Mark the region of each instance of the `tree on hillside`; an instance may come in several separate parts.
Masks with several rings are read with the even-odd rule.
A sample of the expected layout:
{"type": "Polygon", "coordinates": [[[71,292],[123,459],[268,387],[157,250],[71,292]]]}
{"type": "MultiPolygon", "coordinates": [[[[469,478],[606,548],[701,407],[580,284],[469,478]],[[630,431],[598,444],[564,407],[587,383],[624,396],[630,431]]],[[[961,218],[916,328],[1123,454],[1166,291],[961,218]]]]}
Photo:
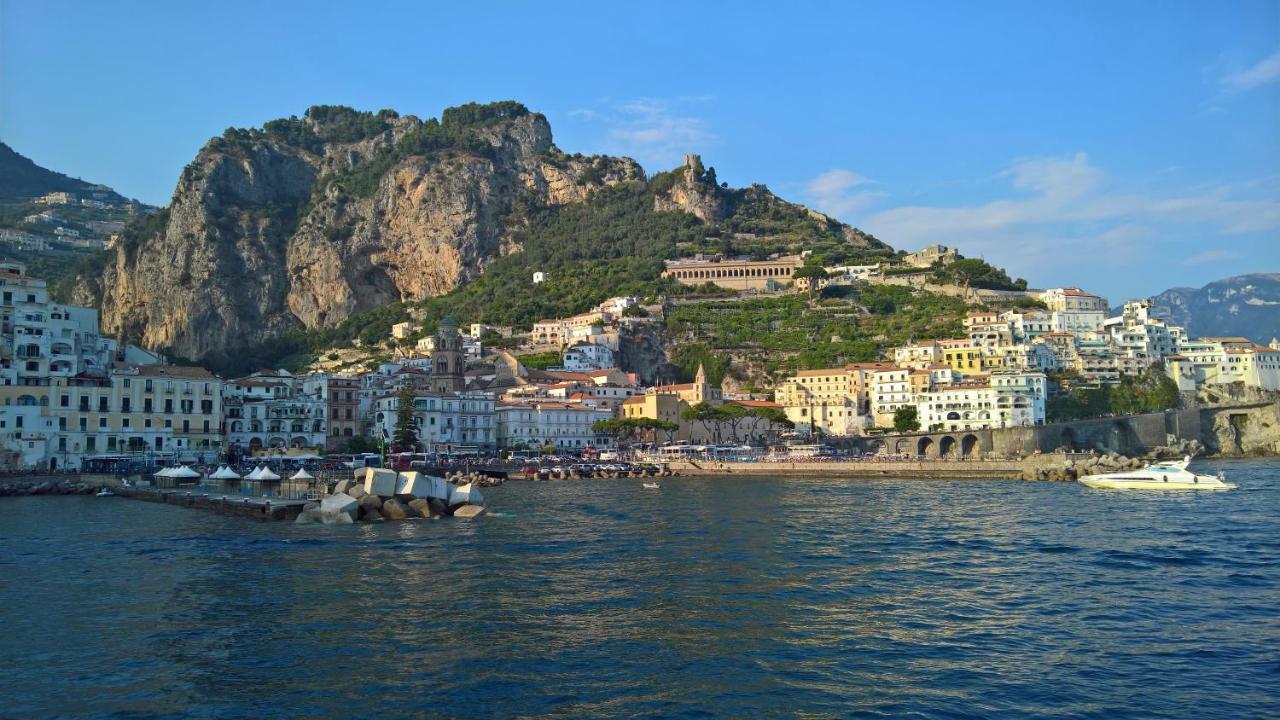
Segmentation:
{"type": "Polygon", "coordinates": [[[811,300],[812,300],[818,289],[820,282],[829,279],[830,275],[822,266],[814,264],[807,264],[798,269],[793,275],[793,279],[809,279],[809,288],[808,293],[811,300]]]}
{"type": "Polygon", "coordinates": [[[919,430],[920,426],[917,407],[913,405],[906,405],[897,409],[894,414],[894,430],[897,432],[914,432],[919,430]]]}
{"type": "Polygon", "coordinates": [[[415,397],[415,393],[412,386],[407,385],[399,391],[397,398],[398,402],[397,413],[393,438],[393,449],[397,452],[412,452],[416,450],[418,442],[417,429],[413,421],[413,409],[415,397]]]}

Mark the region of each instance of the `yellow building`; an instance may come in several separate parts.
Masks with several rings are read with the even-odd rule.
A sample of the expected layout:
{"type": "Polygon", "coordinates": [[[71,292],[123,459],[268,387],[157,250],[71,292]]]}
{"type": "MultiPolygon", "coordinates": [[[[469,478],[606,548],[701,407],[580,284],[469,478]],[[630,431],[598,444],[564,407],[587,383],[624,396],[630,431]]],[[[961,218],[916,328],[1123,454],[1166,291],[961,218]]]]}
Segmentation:
{"type": "Polygon", "coordinates": [[[115,370],[103,375],[53,376],[45,386],[0,386],[0,402],[6,406],[6,427],[0,427],[0,433],[19,431],[22,436],[5,438],[11,450],[15,440],[21,443],[28,465],[55,468],[79,468],[84,460],[98,455],[148,451],[174,453],[180,458],[214,455],[222,445],[222,382],[203,368],[164,366],[145,366],[115,370]],[[7,428],[9,418],[20,427],[7,428]]]}
{"type": "Polygon", "coordinates": [[[942,362],[958,373],[980,373],[984,371],[984,351],[982,347],[973,343],[967,339],[960,339],[956,340],[942,340],[938,342],[942,352],[942,362]]]}

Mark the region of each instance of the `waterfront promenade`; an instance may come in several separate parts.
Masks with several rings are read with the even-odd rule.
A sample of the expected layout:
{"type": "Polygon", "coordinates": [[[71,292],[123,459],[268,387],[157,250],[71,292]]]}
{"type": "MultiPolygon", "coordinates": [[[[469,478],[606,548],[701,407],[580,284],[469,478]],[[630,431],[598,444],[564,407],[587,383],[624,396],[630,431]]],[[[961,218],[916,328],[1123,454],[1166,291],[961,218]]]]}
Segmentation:
{"type": "Polygon", "coordinates": [[[807,462],[803,461],[755,462],[688,461],[671,463],[671,468],[682,475],[703,476],[743,475],[748,476],[843,477],[903,477],[969,479],[1021,479],[1029,464],[1035,466],[1039,462],[1026,460],[959,460],[955,461],[845,461],[807,462]]]}

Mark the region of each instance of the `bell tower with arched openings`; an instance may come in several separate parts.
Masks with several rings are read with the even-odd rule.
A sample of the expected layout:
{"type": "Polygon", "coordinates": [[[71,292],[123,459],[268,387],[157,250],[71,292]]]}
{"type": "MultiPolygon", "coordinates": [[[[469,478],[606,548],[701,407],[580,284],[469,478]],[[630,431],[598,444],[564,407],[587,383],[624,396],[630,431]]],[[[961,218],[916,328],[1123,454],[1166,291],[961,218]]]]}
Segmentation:
{"type": "Polygon", "coordinates": [[[457,321],[449,315],[441,320],[437,330],[435,348],[432,353],[431,387],[433,391],[438,393],[457,392],[465,390],[465,363],[457,321]]]}

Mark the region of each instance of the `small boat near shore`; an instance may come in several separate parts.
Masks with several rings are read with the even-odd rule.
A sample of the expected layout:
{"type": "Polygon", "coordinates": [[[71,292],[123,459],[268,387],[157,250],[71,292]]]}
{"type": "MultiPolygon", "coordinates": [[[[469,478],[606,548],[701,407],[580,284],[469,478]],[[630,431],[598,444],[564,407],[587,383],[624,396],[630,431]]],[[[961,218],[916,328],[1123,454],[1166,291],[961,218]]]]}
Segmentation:
{"type": "Polygon", "coordinates": [[[96,494],[97,497],[110,497],[116,495],[112,491],[105,487],[102,487],[96,494]]]}
{"type": "Polygon", "coordinates": [[[1103,489],[1172,490],[1226,490],[1236,488],[1234,484],[1226,483],[1223,474],[1213,475],[1194,474],[1186,469],[1193,457],[1188,456],[1181,460],[1154,463],[1142,469],[1106,474],[1091,475],[1079,478],[1079,482],[1089,487],[1103,489]]]}
{"type": "Polygon", "coordinates": [[[642,486],[646,489],[661,489],[661,484],[654,482],[645,482],[642,486]]]}

